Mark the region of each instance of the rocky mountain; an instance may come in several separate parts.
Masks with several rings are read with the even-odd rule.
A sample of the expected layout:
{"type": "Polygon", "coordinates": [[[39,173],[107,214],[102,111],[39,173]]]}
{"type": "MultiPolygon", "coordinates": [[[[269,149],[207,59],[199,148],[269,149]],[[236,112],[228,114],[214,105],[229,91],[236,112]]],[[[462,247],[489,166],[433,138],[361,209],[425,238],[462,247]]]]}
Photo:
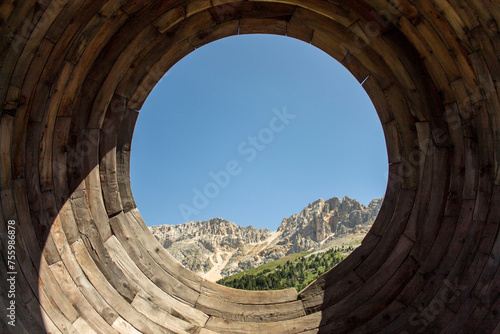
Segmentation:
{"type": "Polygon", "coordinates": [[[326,201],[320,199],[310,204],[299,213],[283,219],[277,231],[272,232],[267,229],[256,229],[252,226],[242,227],[221,218],[214,218],[207,221],[191,222],[175,226],[171,225],[163,225],[150,227],[153,234],[166,249],[180,262],[189,269],[212,281],[279,259],[286,255],[314,249],[319,249],[333,243],[339,238],[355,234],[366,233],[372,224],[380,209],[383,199],[375,199],[367,206],[360,204],[357,200],[344,197],[341,201],[337,196],[326,201]]]}

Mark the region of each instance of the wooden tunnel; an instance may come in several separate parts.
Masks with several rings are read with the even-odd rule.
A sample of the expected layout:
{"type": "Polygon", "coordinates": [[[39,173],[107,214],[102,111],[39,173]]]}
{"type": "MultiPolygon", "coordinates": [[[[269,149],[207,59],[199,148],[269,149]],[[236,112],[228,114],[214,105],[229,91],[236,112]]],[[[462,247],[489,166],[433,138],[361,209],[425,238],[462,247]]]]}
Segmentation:
{"type": "Polygon", "coordinates": [[[487,0],[19,0],[0,1],[0,172],[1,208],[0,333],[13,333],[477,333],[500,333],[500,231],[500,86],[500,2],[487,0]],[[132,136],[137,114],[152,88],[172,65],[198,47],[226,36],[255,33],[277,34],[297,38],[318,47],[339,61],[358,79],[374,103],[384,130],[389,160],[389,181],[381,213],[360,247],[344,261],[299,293],[294,290],[255,292],[230,289],[201,279],[174,260],[149,232],[135,204],[130,186],[129,163],[132,136]],[[11,234],[15,243],[14,268],[7,252],[11,234]],[[8,307],[15,301],[15,328],[10,323],[8,307]]]}

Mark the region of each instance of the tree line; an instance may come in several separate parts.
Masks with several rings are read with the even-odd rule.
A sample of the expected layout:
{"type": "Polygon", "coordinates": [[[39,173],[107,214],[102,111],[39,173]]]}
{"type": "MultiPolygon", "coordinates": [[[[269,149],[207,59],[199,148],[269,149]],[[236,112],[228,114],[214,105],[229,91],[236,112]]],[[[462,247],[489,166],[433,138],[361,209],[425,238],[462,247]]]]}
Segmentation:
{"type": "Polygon", "coordinates": [[[273,269],[275,270],[266,269],[250,274],[241,273],[235,276],[229,276],[218,281],[219,284],[238,289],[251,290],[275,290],[293,287],[300,291],[321,275],[332,268],[348,256],[354,250],[354,246],[342,246],[333,248],[327,251],[310,255],[306,255],[292,261],[289,260],[273,269]]]}

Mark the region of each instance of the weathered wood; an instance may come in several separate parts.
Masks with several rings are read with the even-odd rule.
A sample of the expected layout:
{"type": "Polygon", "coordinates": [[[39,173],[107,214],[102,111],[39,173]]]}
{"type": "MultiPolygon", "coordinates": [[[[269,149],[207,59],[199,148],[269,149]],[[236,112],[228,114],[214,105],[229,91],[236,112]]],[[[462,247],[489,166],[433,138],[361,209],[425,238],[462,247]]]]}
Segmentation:
{"type": "Polygon", "coordinates": [[[85,152],[83,152],[82,163],[83,170],[86,172],[85,185],[85,199],[89,208],[90,218],[95,226],[101,240],[106,241],[111,235],[111,230],[103,201],[100,181],[99,168],[98,144],[99,140],[100,132],[98,129],[89,129],[84,132],[84,140],[83,144],[87,147],[85,152]]]}
{"type": "Polygon", "coordinates": [[[126,100],[119,96],[115,96],[111,101],[100,132],[99,151],[99,165],[100,179],[104,202],[108,216],[114,215],[123,210],[121,199],[119,193],[119,189],[116,172],[116,146],[118,134],[118,128],[123,118],[126,111],[126,100]]]}
{"type": "Polygon", "coordinates": [[[130,227],[134,232],[136,236],[151,257],[166,273],[193,290],[198,292],[201,291],[201,285],[204,280],[198,275],[188,270],[180,263],[162,246],[158,242],[146,225],[137,209],[134,209],[126,214],[130,227]]]}
{"type": "Polygon", "coordinates": [[[128,109],[125,114],[119,127],[116,148],[116,155],[117,172],[116,170],[117,179],[121,201],[124,212],[128,212],[136,207],[131,188],[130,177],[130,154],[133,131],[138,116],[138,112],[128,109]]]}
{"type": "MultiPolygon", "coordinates": [[[[0,320],[0,331],[28,333],[127,332],[161,333],[178,332],[206,333],[425,332],[499,332],[499,280],[500,158],[500,86],[500,8],[497,3],[474,0],[323,1],[319,0],[176,0],[172,1],[100,0],[8,1],[0,3],[0,226],[0,244],[5,249],[6,221],[16,219],[18,311],[18,326],[15,331],[0,320]],[[208,282],[184,268],[153,238],[135,205],[130,185],[129,164],[132,134],[138,111],[154,86],[168,69],[191,51],[210,42],[240,33],[277,33],[312,43],[340,61],[364,86],[377,109],[385,133],[389,155],[389,181],[383,206],[367,238],[349,257],[298,294],[294,291],[242,292],[208,282]],[[113,96],[121,101],[120,113],[114,116],[108,107],[113,96]]],[[[6,294],[0,290],[0,305],[5,308],[6,294]]],[[[0,268],[5,268],[5,254],[0,255],[0,268]]],[[[0,270],[0,279],[5,280],[5,270],[0,270]]]]}
{"type": "Polygon", "coordinates": [[[93,288],[84,277],[80,276],[72,278],[61,261],[50,266],[50,269],[56,278],[58,283],[64,290],[66,295],[72,302],[78,310],[80,314],[93,329],[97,332],[101,330],[113,333],[114,331],[111,326],[118,316],[115,310],[110,307],[102,298],[102,297],[94,292],[93,288]]]}
{"type": "MultiPolygon", "coordinates": [[[[71,247],[76,259],[89,280],[96,289],[111,306],[123,317],[123,321],[133,324],[135,328],[144,333],[153,332],[160,332],[163,330],[146,317],[141,314],[130,305],[136,294],[132,293],[128,295],[119,294],[117,289],[109,283],[102,273],[99,270],[81,242],[76,242],[71,247]]],[[[122,326],[116,324],[117,321],[121,322],[118,317],[113,324],[114,329],[119,330],[122,326]]],[[[130,289],[130,287],[123,287],[130,289]]]]}
{"type": "Polygon", "coordinates": [[[178,281],[172,276],[163,270],[149,255],[147,251],[140,242],[137,237],[128,227],[129,222],[124,214],[120,214],[109,219],[114,234],[124,247],[133,261],[148,278],[157,286],[168,294],[183,300],[193,306],[194,306],[199,297],[199,291],[193,290],[187,286],[178,281]]]}
{"type": "Polygon", "coordinates": [[[147,26],[125,49],[115,61],[113,66],[108,75],[101,86],[99,91],[94,101],[89,118],[87,127],[92,128],[101,128],[107,110],[119,81],[123,76],[138,52],[146,47],[150,40],[158,35],[158,31],[152,26],[147,26]]]}
{"type": "MultiPolygon", "coordinates": [[[[409,258],[403,262],[394,275],[370,298],[365,300],[361,300],[362,305],[354,311],[352,311],[345,315],[343,315],[344,310],[339,311],[338,317],[333,318],[329,318],[328,310],[325,310],[326,318],[323,314],[323,323],[328,320],[328,324],[323,327],[323,330],[337,331],[342,332],[351,332],[361,323],[365,323],[371,320],[373,316],[382,313],[386,308],[387,303],[393,299],[401,291],[402,287],[414,274],[419,266],[413,259],[409,258]]],[[[371,283],[367,281],[367,286],[371,283]]],[[[389,269],[389,266],[383,269],[389,269]]],[[[395,265],[399,266],[400,262],[395,265]]]]}
{"type": "Polygon", "coordinates": [[[236,35],[238,34],[239,22],[237,21],[230,21],[202,31],[199,33],[190,37],[188,42],[196,48],[200,47],[213,41],[215,41],[225,37],[236,35]]]}
{"type": "Polygon", "coordinates": [[[270,304],[270,300],[274,304],[288,303],[297,301],[298,297],[298,293],[294,288],[290,288],[282,290],[260,291],[247,291],[230,288],[205,280],[201,283],[201,293],[209,297],[227,302],[236,302],[237,304],[254,305],[261,305],[270,304]]]}
{"type": "Polygon", "coordinates": [[[14,119],[13,117],[5,113],[0,119],[0,185],[0,190],[8,188],[10,184],[12,176],[11,161],[12,148],[11,147],[11,139],[13,131],[14,119]]]}
{"type": "Polygon", "coordinates": [[[139,294],[134,298],[136,299],[130,304],[140,312],[156,323],[168,329],[168,332],[177,333],[191,333],[196,326],[173,316],[147,300],[139,294]]]}
{"type": "Polygon", "coordinates": [[[319,326],[321,319],[321,313],[315,313],[297,319],[293,321],[280,321],[269,323],[228,321],[225,319],[215,317],[211,317],[207,323],[206,328],[217,333],[302,333],[312,330],[314,331],[319,326]]]}
{"type": "Polygon", "coordinates": [[[178,23],[185,19],[186,15],[186,11],[184,7],[179,7],[171,9],[151,23],[156,27],[160,33],[164,33],[178,23]]]}
{"type": "Polygon", "coordinates": [[[286,35],[286,22],[282,21],[278,21],[270,19],[244,19],[240,21],[240,25],[239,34],[267,34],[286,35]]]}
{"type": "Polygon", "coordinates": [[[130,282],[129,284],[136,284],[146,295],[152,302],[171,314],[179,314],[190,322],[197,325],[202,326],[207,322],[208,316],[204,313],[196,309],[191,307],[183,301],[180,301],[167,294],[151,282],[139,269],[125,251],[118,240],[113,236],[106,241],[105,245],[113,261],[120,269],[130,282]]]}

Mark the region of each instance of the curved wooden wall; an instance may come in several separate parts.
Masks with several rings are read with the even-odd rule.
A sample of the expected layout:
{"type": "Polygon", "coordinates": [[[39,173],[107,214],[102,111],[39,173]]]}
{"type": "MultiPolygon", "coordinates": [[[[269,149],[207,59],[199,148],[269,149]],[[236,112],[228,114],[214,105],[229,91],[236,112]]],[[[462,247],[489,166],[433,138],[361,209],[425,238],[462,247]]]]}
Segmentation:
{"type": "Polygon", "coordinates": [[[1,333],[387,333],[499,333],[500,255],[500,110],[498,82],[500,78],[500,3],[480,0],[170,0],[7,0],[0,2],[0,147],[1,235],[0,306],[4,311],[10,304],[7,248],[9,223],[15,222],[16,328],[2,312],[1,333]],[[385,132],[390,166],[389,184],[382,210],[362,245],[354,253],[299,294],[294,291],[251,292],[229,289],[206,281],[183,268],[154,240],[137,210],[130,187],[129,164],[132,134],[138,111],[154,85],[175,62],[202,45],[227,36],[253,33],[279,34],[297,38],[322,49],[343,64],[362,83],[376,107],[385,132]]]}

